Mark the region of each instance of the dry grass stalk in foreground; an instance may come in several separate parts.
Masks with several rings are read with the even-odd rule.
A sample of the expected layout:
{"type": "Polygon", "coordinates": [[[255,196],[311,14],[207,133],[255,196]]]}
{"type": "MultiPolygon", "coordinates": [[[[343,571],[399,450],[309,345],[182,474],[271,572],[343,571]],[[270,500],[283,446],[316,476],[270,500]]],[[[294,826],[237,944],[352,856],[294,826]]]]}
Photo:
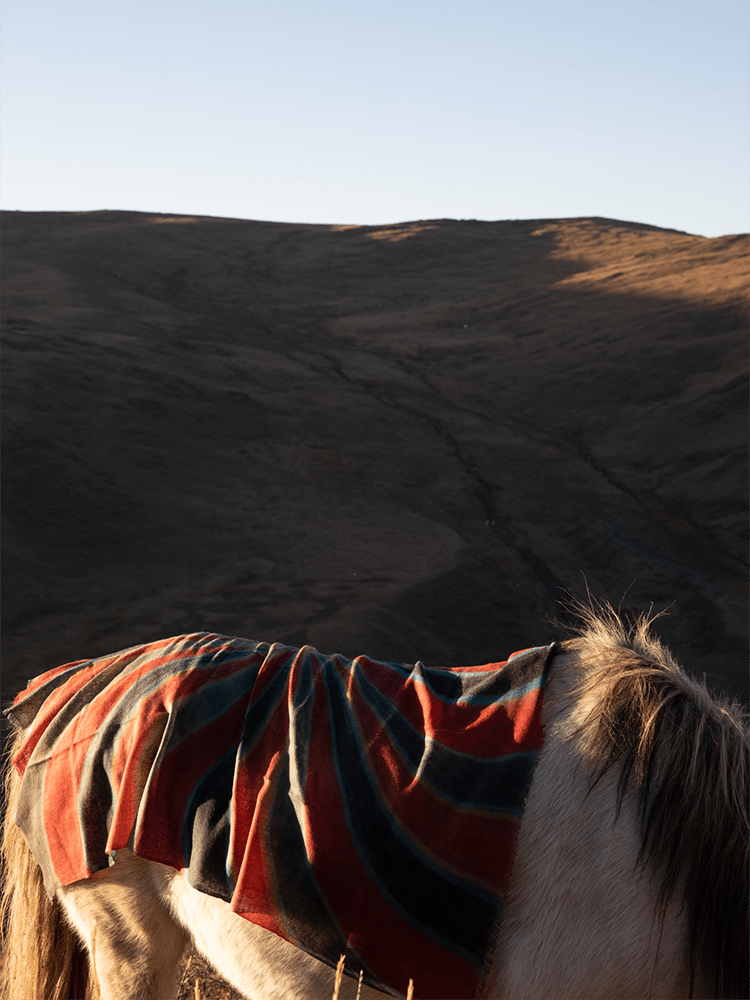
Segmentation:
{"type": "Polygon", "coordinates": [[[342,954],[337,965],[334,986],[334,991],[332,996],[332,1000],[338,1000],[339,992],[343,976],[343,972],[345,961],[345,956],[342,954]]]}
{"type": "MultiPolygon", "coordinates": [[[[338,1000],[339,996],[339,991],[343,977],[343,971],[346,957],[342,954],[337,965],[332,1000],[338,1000]]],[[[409,981],[406,1000],[413,1000],[414,990],[414,984],[412,978],[409,981]]],[[[360,1000],[363,975],[363,971],[361,969],[358,979],[358,987],[356,1000],[360,1000]]]]}

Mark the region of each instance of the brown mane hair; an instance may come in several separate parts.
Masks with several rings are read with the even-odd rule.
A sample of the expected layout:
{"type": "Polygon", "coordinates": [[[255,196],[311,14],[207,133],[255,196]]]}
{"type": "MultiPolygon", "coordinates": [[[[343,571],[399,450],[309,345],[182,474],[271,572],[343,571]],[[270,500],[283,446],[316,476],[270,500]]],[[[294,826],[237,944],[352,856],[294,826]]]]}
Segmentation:
{"type": "Polygon", "coordinates": [[[21,832],[13,821],[21,783],[10,760],[25,734],[20,729],[8,737],[6,747],[0,759],[5,770],[4,800],[0,852],[0,943],[4,960],[0,972],[0,997],[16,1000],[95,1000],[99,997],[98,986],[88,971],[88,959],[77,936],[64,917],[58,901],[49,899],[43,884],[42,875],[21,832]]]}
{"type": "Polygon", "coordinates": [[[578,741],[594,767],[592,785],[613,767],[619,768],[618,813],[626,792],[635,796],[641,824],[639,863],[648,868],[656,880],[662,916],[670,900],[684,900],[687,915],[691,993],[699,961],[715,979],[716,997],[739,998],[748,996],[750,821],[748,800],[750,772],[750,739],[747,714],[737,705],[711,695],[705,686],[683,672],[664,645],[650,631],[651,620],[643,614],[626,623],[609,605],[575,606],[582,621],[576,637],[562,644],[566,651],[575,653],[583,672],[574,689],[585,712],[570,736],[578,741]]]}

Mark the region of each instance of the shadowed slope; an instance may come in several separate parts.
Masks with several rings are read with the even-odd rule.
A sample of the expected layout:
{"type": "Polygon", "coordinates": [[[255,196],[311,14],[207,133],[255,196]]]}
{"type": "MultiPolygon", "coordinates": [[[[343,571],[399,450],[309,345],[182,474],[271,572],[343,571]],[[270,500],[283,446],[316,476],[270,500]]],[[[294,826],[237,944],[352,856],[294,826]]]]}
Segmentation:
{"type": "Polygon", "coordinates": [[[91,213],[4,213],[4,334],[5,690],[55,663],[185,631],[205,629],[409,661],[486,662],[503,650],[550,640],[543,617],[554,613],[560,586],[579,593],[584,572],[592,591],[617,602],[628,585],[631,606],[678,604],[660,629],[690,668],[746,697],[745,344],[744,291],[748,243],[741,236],[710,239],[603,219],[483,223],[441,220],[380,227],[311,226],[114,212],[91,213]]]}

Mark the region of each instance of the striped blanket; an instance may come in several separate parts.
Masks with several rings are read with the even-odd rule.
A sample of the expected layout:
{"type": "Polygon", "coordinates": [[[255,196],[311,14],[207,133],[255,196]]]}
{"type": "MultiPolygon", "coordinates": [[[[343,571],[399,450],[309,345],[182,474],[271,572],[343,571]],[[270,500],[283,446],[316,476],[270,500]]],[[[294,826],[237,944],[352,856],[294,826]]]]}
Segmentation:
{"type": "Polygon", "coordinates": [[[23,778],[16,820],[41,868],[48,893],[107,867],[114,851],[124,848],[185,873],[194,888],[227,901],[233,910],[333,966],[344,953],[347,973],[400,997],[413,977],[417,996],[436,998],[474,997],[481,991],[485,965],[502,913],[521,812],[543,736],[539,711],[553,645],[525,651],[503,662],[471,667],[439,668],[322,655],[308,645],[300,649],[199,632],[148,644],[97,659],[67,664],[37,677],[17,698],[7,714],[28,732],[13,764],[23,778]]]}

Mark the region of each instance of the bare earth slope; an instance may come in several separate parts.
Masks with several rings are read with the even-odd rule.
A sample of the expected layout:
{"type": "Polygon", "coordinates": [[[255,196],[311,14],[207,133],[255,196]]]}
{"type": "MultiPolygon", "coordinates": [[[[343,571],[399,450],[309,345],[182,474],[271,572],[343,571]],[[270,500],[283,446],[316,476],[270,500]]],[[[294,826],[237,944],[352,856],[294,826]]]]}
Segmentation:
{"type": "Polygon", "coordinates": [[[676,606],[657,628],[689,669],[746,698],[746,288],[749,248],[745,237],[706,238],[604,219],[487,222],[438,220],[379,227],[316,226],[114,212],[4,214],[4,697],[50,666],[183,631],[212,630],[341,652],[436,664],[486,662],[563,634],[544,620],[559,615],[560,588],[596,594],[638,608],[676,606]]]}

